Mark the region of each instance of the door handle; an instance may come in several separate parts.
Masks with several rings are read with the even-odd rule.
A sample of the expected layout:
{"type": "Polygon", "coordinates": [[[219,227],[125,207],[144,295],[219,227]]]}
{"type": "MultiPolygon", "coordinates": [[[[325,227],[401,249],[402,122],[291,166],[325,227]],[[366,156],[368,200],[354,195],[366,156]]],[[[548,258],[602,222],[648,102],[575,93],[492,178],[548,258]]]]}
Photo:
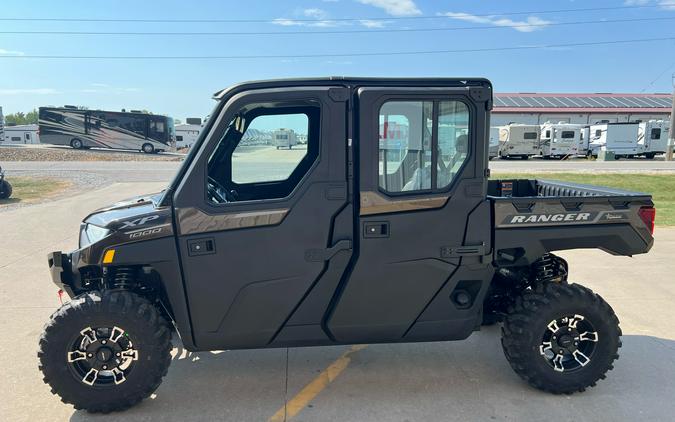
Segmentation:
{"type": "Polygon", "coordinates": [[[216,251],[215,246],[215,240],[212,238],[200,238],[200,239],[187,240],[188,252],[188,256],[198,256],[202,255],[215,254],[216,251]]]}
{"type": "Polygon", "coordinates": [[[365,222],[363,230],[363,238],[384,238],[389,237],[390,230],[389,229],[389,222],[365,222]]]}
{"type": "Polygon", "coordinates": [[[331,259],[334,255],[341,251],[346,250],[352,250],[352,244],[351,240],[339,240],[336,244],[329,248],[323,249],[310,249],[305,252],[305,260],[311,262],[318,262],[327,261],[331,259]]]}

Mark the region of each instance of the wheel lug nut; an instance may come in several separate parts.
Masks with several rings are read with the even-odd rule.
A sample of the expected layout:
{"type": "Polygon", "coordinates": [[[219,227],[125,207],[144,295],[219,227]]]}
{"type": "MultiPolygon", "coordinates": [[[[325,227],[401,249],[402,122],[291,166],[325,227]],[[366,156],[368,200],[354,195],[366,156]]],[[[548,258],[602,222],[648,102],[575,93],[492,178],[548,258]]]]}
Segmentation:
{"type": "Polygon", "coordinates": [[[121,355],[118,351],[116,354],[117,358],[118,357],[121,355]]]}
{"type": "Polygon", "coordinates": [[[101,342],[102,344],[106,344],[106,340],[102,340],[101,342]]]}
{"type": "Polygon", "coordinates": [[[106,370],[107,369],[107,365],[103,365],[102,368],[102,369],[106,370]]]}
{"type": "Polygon", "coordinates": [[[93,354],[92,353],[88,353],[87,355],[89,358],[93,357],[93,354]]]}

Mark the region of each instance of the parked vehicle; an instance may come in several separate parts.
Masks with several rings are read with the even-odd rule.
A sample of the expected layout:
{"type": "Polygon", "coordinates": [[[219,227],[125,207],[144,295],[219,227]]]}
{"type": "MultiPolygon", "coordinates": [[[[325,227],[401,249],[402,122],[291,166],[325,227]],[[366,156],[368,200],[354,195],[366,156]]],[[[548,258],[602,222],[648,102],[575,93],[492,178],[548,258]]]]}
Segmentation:
{"type": "Polygon", "coordinates": [[[590,133],[590,126],[586,125],[587,126],[582,126],[580,130],[579,141],[577,149],[577,155],[586,156],[589,149],[590,133]]]}
{"type": "Polygon", "coordinates": [[[8,182],[5,178],[4,172],[0,166],[0,199],[7,199],[11,197],[12,193],[12,186],[9,181],[8,182]]]}
{"type": "Polygon", "coordinates": [[[39,120],[40,142],[45,144],[62,145],[68,145],[75,149],[85,149],[93,147],[137,150],[149,153],[175,150],[175,131],[173,121],[170,117],[139,112],[119,112],[96,110],[83,110],[69,105],[63,108],[39,107],[39,120]]]}
{"type": "Polygon", "coordinates": [[[670,128],[670,122],[661,120],[651,120],[647,122],[640,122],[638,130],[638,146],[640,154],[649,159],[653,159],[658,154],[666,154],[670,128]]]}
{"type": "Polygon", "coordinates": [[[491,160],[499,155],[500,141],[500,127],[490,127],[489,144],[489,160],[491,160]]]}
{"type": "Polygon", "coordinates": [[[0,145],[14,145],[37,144],[39,143],[38,128],[38,124],[32,124],[26,125],[5,126],[4,131],[4,138],[0,138],[0,145]]]}
{"type": "Polygon", "coordinates": [[[613,254],[630,256],[647,252],[652,247],[655,210],[650,195],[598,187],[541,180],[488,180],[488,126],[493,87],[487,79],[362,79],[334,78],[276,80],[241,84],[221,91],[212,118],[170,185],[160,193],[127,200],[89,214],[81,226],[77,251],[53,252],[47,256],[53,282],[73,299],[53,314],[40,339],[39,360],[44,379],[64,401],[95,413],[126,409],[154,393],[171,362],[171,331],[174,326],[185,349],[191,351],[465,339],[483,324],[504,319],[502,346],[513,369],[534,387],[554,393],[573,393],[595,385],[613,365],[620,343],[618,320],[608,303],[589,289],[567,281],[567,263],[551,252],[577,248],[599,248],[613,254]],[[274,161],[264,167],[234,151],[248,129],[265,116],[306,124],[308,144],[303,156],[281,176],[274,161]],[[408,129],[383,149],[383,121],[396,121],[408,129]],[[244,171],[252,179],[237,183],[244,171]]]}
{"type": "Polygon", "coordinates": [[[513,123],[501,127],[500,132],[500,148],[499,152],[500,158],[505,158],[518,157],[522,159],[527,159],[531,156],[538,154],[540,149],[540,129],[539,125],[526,125],[513,123]]]}
{"type": "Polygon", "coordinates": [[[274,142],[276,149],[292,149],[292,147],[298,143],[296,135],[294,130],[281,128],[273,132],[273,136],[274,142]]]}
{"type": "Polygon", "coordinates": [[[541,126],[540,145],[540,155],[546,158],[562,158],[577,155],[578,145],[580,141],[581,129],[581,125],[565,123],[561,122],[556,124],[547,122],[541,126]]]}
{"type": "Polygon", "coordinates": [[[639,154],[638,139],[638,123],[605,123],[605,124],[590,125],[591,138],[587,155],[597,157],[600,150],[604,150],[613,152],[616,159],[633,157],[639,154]]]}

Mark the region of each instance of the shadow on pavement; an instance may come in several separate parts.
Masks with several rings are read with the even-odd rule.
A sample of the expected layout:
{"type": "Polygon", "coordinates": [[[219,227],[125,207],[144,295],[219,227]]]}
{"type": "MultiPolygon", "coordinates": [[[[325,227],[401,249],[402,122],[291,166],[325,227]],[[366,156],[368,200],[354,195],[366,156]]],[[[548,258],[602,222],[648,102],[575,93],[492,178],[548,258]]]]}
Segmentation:
{"type": "MultiPolygon", "coordinates": [[[[295,420],[486,420],[541,420],[631,420],[642,419],[671,420],[675,407],[675,341],[650,336],[624,335],[621,357],[606,379],[587,392],[570,396],[546,394],[531,388],[514,374],[502,354],[498,327],[489,327],[462,342],[421,343],[390,345],[371,345],[355,354],[349,367],[297,416],[295,420]]],[[[286,349],[257,350],[191,354],[180,348],[163,384],[152,398],[125,412],[106,415],[92,415],[77,410],[70,420],[160,420],[164,421],[205,420],[266,420],[283,405],[287,380],[289,400],[333,360],[343,348],[332,347],[290,349],[288,376],[286,380],[286,349]]]]}

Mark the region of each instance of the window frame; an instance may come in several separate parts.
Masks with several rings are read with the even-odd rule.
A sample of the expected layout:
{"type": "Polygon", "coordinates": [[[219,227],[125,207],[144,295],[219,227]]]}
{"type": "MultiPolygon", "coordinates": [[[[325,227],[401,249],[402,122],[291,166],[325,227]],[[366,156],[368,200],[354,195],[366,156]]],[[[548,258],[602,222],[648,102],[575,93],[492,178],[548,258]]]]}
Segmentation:
{"type": "MultiPolygon", "coordinates": [[[[205,155],[205,162],[202,181],[204,188],[203,195],[203,202],[207,207],[212,208],[217,212],[227,207],[236,207],[269,203],[285,202],[291,199],[302,186],[306,180],[314,171],[320,162],[323,148],[322,139],[326,105],[319,97],[304,97],[269,101],[263,97],[258,100],[250,99],[243,101],[234,100],[234,104],[226,104],[225,107],[231,111],[223,115],[222,130],[219,135],[219,140],[213,143],[211,147],[203,151],[205,155]],[[227,175],[231,183],[238,186],[274,184],[286,182],[298,168],[304,159],[311,156],[312,162],[307,165],[307,169],[287,195],[282,197],[239,200],[234,202],[216,203],[211,201],[208,197],[208,191],[209,165],[210,157],[215,154],[220,143],[225,136],[230,123],[242,109],[255,105],[268,104],[277,103],[274,108],[281,109],[296,108],[315,108],[317,115],[315,125],[317,130],[315,150],[312,157],[309,151],[298,164],[289,177],[283,180],[237,184],[232,181],[232,174],[231,161],[232,155],[241,141],[241,139],[233,146],[229,147],[227,153],[230,160],[230,165],[227,175]],[[305,102],[304,106],[298,105],[305,102]]],[[[308,116],[308,127],[312,127],[311,112],[308,116]]],[[[250,120],[251,122],[257,117],[264,114],[257,114],[250,120]]],[[[291,114],[281,112],[273,114],[291,114]]],[[[308,148],[310,138],[308,132],[308,148]]],[[[248,129],[249,122],[244,132],[248,129]]]]}
{"type": "Polygon", "coordinates": [[[653,140],[661,140],[661,136],[662,132],[661,128],[651,128],[650,135],[650,139],[653,140]],[[658,133],[658,136],[654,136],[655,133],[658,133]]]}
{"type": "Polygon", "coordinates": [[[370,136],[369,143],[372,139],[376,140],[373,157],[374,162],[373,169],[378,192],[390,198],[441,194],[449,192],[457,185],[466,166],[474,159],[475,149],[475,135],[477,128],[475,127],[476,115],[475,105],[463,96],[455,94],[450,94],[442,96],[436,95],[399,95],[385,96],[373,104],[373,118],[375,122],[374,128],[375,133],[370,136]],[[468,136],[467,154],[450,183],[442,188],[436,188],[437,175],[438,171],[437,166],[432,164],[431,169],[431,188],[394,192],[386,190],[380,183],[379,166],[380,162],[379,133],[379,120],[382,107],[388,102],[424,102],[432,102],[431,162],[437,165],[438,154],[438,128],[440,102],[460,102],[466,107],[468,115],[467,127],[469,131],[468,136]]]}

